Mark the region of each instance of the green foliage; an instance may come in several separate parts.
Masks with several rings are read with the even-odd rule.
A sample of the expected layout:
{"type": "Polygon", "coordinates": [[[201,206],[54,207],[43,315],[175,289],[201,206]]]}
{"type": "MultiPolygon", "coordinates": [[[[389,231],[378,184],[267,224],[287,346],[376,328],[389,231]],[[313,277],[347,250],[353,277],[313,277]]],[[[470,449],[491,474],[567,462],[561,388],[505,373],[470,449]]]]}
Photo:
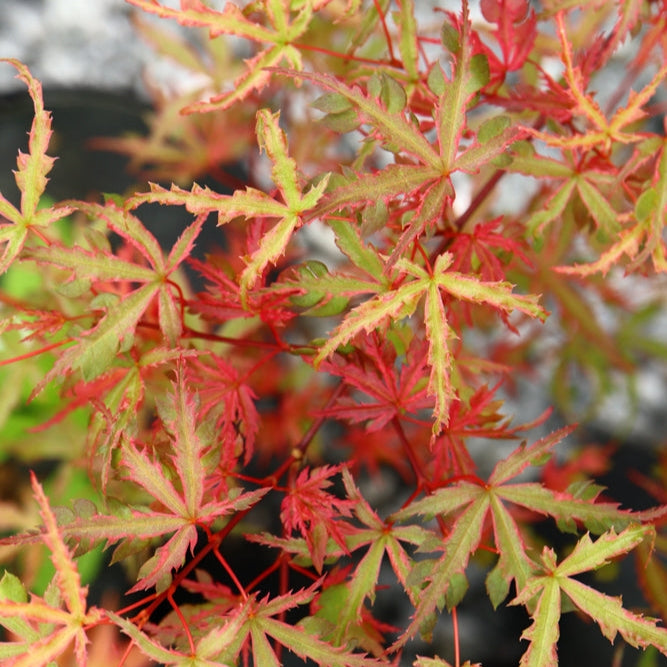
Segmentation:
{"type": "MultiPolygon", "coordinates": [[[[103,142],[108,147],[133,154],[133,165],[172,181],[168,188],[151,183],[127,198],[109,196],[104,203],[47,200],[51,119],[43,104],[41,86],[21,62],[6,60],[26,85],[35,109],[27,153],[17,156],[18,209],[0,194],[0,426],[2,466],[49,461],[54,473],[43,487],[35,476],[1,504],[5,569],[0,585],[1,660],[7,665],[94,664],[109,664],[222,665],[279,666],[288,651],[312,665],[354,667],[399,664],[417,638],[433,643],[435,625],[448,614],[456,621],[473,565],[487,567],[486,590],[493,607],[524,606],[531,620],[523,632],[521,665],[556,666],[561,616],[574,609],[596,623],[604,637],[646,650],[644,660],[667,654],[665,626],[579,578],[634,552],[650,612],[667,621],[664,464],[656,480],[640,479],[659,506],[643,511],[622,508],[586,476],[609,463],[605,449],[558,466],[553,455],[576,426],[534,436],[548,414],[514,425],[502,399],[518,377],[551,379],[556,406],[571,422],[597,409],[621,374],[631,387],[640,365],[666,360],[665,342],[647,333],[665,307],[667,159],[652,100],[665,85],[664,20],[650,3],[543,2],[539,14],[524,0],[481,0],[482,23],[474,21],[465,0],[459,12],[435,12],[426,26],[414,1],[358,0],[261,0],[216,8],[204,1],[127,0],[134,7],[192,30],[194,43],[137,18],[138,29],[158,50],[208,82],[185,96],[157,100],[149,137],[103,142]],[[138,602],[91,603],[81,579],[86,554],[103,577],[100,549],[113,546],[112,561],[123,564],[138,602]],[[140,219],[142,204],[184,207],[193,217],[172,247],[164,249],[140,219]],[[606,74],[622,43],[638,42],[627,64],[630,81],[648,81],[624,100],[624,81],[605,107],[593,91],[592,77],[606,74]],[[192,181],[194,176],[221,176],[221,161],[245,158],[248,178],[228,195],[192,181]],[[395,629],[383,620],[378,599],[387,575],[413,616],[395,629]],[[407,493],[389,507],[374,500],[369,490],[388,468],[400,475],[407,493]],[[217,215],[220,237],[203,261],[191,256],[208,215],[217,215]],[[533,525],[545,518],[573,540],[568,550],[540,542],[533,525]],[[492,453],[499,439],[516,445],[483,471],[473,440],[492,453]],[[46,546],[52,564],[46,585],[31,572],[46,546]],[[323,255],[313,252],[312,239],[326,229],[334,243],[323,255]],[[623,287],[630,280],[656,298],[638,298],[623,287]],[[238,59],[230,36],[246,41],[250,54],[238,59]],[[560,79],[547,74],[545,62],[561,62],[560,79]],[[240,544],[250,575],[231,556],[240,544]],[[192,271],[206,287],[194,294],[192,271]],[[196,602],[181,603],[181,593],[196,593],[196,602]],[[516,187],[510,176],[537,187],[516,187]]],[[[414,667],[472,666],[457,644],[449,656],[414,657],[414,667]]]]}

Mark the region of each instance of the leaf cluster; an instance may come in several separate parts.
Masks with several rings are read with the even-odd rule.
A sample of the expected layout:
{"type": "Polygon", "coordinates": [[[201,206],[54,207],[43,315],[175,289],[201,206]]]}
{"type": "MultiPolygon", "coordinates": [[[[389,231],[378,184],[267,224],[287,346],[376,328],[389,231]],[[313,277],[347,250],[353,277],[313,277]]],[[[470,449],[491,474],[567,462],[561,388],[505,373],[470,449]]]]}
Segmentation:
{"type": "Polygon", "coordinates": [[[604,637],[667,655],[667,630],[657,621],[580,579],[635,551],[651,613],[665,620],[665,504],[644,512],[622,508],[585,477],[587,461],[575,458],[562,487],[550,483],[555,448],[575,430],[573,424],[548,433],[547,412],[516,423],[503,402],[521,378],[550,380],[553,401],[569,421],[593,415],[622,373],[630,397],[641,365],[665,362],[667,347],[650,326],[665,306],[667,175],[664,135],[654,127],[666,74],[661,3],[543,3],[538,13],[527,0],[481,0],[481,22],[464,0],[459,12],[437,11],[425,22],[416,2],[301,0],[211,3],[200,0],[127,0],[133,7],[193,31],[189,41],[137,17],[137,28],[158,50],[195,74],[202,88],[171,100],[158,92],[149,137],[104,142],[173,184],[148,183],[133,194],[94,202],[47,200],[51,123],[39,83],[21,62],[6,60],[27,86],[35,111],[26,153],[19,153],[15,175],[21,206],[0,195],[1,397],[16,391],[0,409],[1,461],[38,461],[54,439],[65,443],[48,484],[30,479],[40,518],[30,529],[30,501],[18,494],[2,522],[13,559],[0,583],[1,660],[8,665],[50,665],[72,652],[75,665],[91,664],[94,631],[112,627],[111,651],[123,665],[135,658],[167,665],[281,665],[288,652],[319,666],[362,667],[412,661],[416,667],[462,664],[458,643],[446,660],[437,656],[435,625],[448,613],[456,620],[473,564],[487,565],[486,591],[493,606],[523,606],[532,620],[521,636],[521,666],[557,666],[560,616],[572,609],[596,622],[604,637]],[[109,561],[123,564],[138,603],[91,604],[79,573],[80,557],[99,548],[110,549],[109,561]],[[145,203],[184,208],[192,218],[172,247],[166,249],[141,220],[145,203]],[[639,44],[625,66],[634,89],[624,98],[624,81],[606,102],[594,92],[595,75],[608,73],[625,41],[639,44]],[[382,616],[380,597],[386,575],[413,615],[404,627],[391,627],[382,616]],[[86,492],[65,508],[45,488],[81,468],[87,472],[86,492]],[[29,591],[30,554],[44,544],[56,573],[43,591],[29,591]],[[230,192],[191,180],[206,174],[228,185],[220,161],[244,158],[247,178],[230,192]],[[573,538],[569,552],[540,542],[533,525],[546,519],[573,538]],[[191,256],[208,216],[215,216],[219,238],[203,260],[191,256]],[[405,493],[383,503],[371,493],[395,472],[405,493]],[[41,401],[51,412],[22,423],[16,415],[41,401]],[[431,644],[431,657],[409,654],[419,637],[431,644]],[[489,466],[475,451],[475,443],[495,458],[489,466]],[[495,456],[499,441],[512,443],[505,456],[495,456]],[[250,573],[232,555],[239,544],[250,573]],[[248,47],[240,59],[232,37],[248,47]],[[559,62],[558,77],[546,65],[559,62]]]}

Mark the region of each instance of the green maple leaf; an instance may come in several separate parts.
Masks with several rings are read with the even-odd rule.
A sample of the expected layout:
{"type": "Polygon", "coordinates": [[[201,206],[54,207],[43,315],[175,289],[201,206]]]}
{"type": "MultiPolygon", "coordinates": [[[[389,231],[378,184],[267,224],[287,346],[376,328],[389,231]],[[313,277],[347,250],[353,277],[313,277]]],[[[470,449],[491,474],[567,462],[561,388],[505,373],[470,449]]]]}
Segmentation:
{"type": "MultiPolygon", "coordinates": [[[[497,464],[485,485],[462,481],[442,489],[394,514],[392,519],[403,520],[417,515],[456,517],[450,531],[441,543],[445,554],[436,561],[417,565],[412,581],[418,577],[425,586],[418,596],[418,603],[411,623],[396,645],[401,646],[421,627],[428,627],[435,611],[446,603],[451,608],[459,602],[465,592],[465,572],[470,556],[477,551],[486,519],[490,516],[499,559],[495,567],[488,575],[486,584],[492,603],[496,606],[507,597],[512,580],[516,583],[517,590],[526,590],[527,584],[535,575],[537,565],[529,554],[520,529],[507,505],[517,505],[564,522],[579,521],[595,533],[626,528],[634,521],[653,520],[653,516],[621,510],[613,503],[596,503],[565,493],[554,492],[537,483],[507,483],[531,465],[542,464],[555,444],[574,428],[566,427],[538,441],[529,447],[522,445],[508,457],[497,464]]],[[[440,540],[435,536],[427,545],[430,551],[440,540]]],[[[520,599],[528,605],[534,596],[526,594],[520,599]]]]}
{"type": "MultiPolygon", "coordinates": [[[[362,610],[366,600],[374,603],[382,561],[386,555],[397,578],[414,604],[419,594],[408,585],[408,579],[413,563],[403,544],[419,545],[426,539],[427,531],[419,526],[395,526],[382,520],[361,495],[349,471],[344,469],[342,475],[348,498],[355,502],[354,512],[363,526],[347,537],[346,543],[350,551],[355,551],[363,547],[368,547],[366,552],[356,566],[352,577],[341,586],[334,627],[329,636],[335,645],[344,644],[352,636],[357,637],[361,645],[366,639],[362,625],[362,610]]],[[[326,614],[331,612],[328,607],[322,611],[326,614]]]]}
{"type": "MultiPolygon", "coordinates": [[[[204,484],[207,472],[206,454],[210,445],[197,427],[196,398],[185,388],[185,381],[181,371],[170,400],[158,405],[161,419],[172,440],[170,464],[174,466],[176,475],[170,478],[166,475],[163,462],[130,442],[123,443],[121,462],[127,471],[127,478],[138,485],[148,497],[159,504],[158,509],[151,507],[130,510],[118,516],[95,513],[72,517],[63,515],[62,533],[68,538],[88,545],[103,541],[111,544],[121,541],[128,544],[135,540],[149,540],[159,537],[170,536],[143,565],[139,574],[139,581],[132,590],[144,589],[153,586],[164,587],[169,583],[172,571],[183,565],[188,549],[193,550],[197,540],[197,526],[210,524],[219,518],[231,513],[249,508],[264,496],[268,489],[245,492],[235,488],[221,499],[205,495],[204,484]]],[[[124,553],[122,543],[115,555],[124,553]]]]}
{"type": "Polygon", "coordinates": [[[118,353],[131,347],[136,327],[151,303],[157,298],[160,329],[169,345],[175,345],[182,331],[180,296],[170,278],[190,252],[205,220],[201,216],[184,231],[166,258],[155,238],[134,215],[110,202],[105,205],[77,202],[76,207],[91,216],[103,219],[110,229],[121,236],[144,256],[148,266],[127,261],[107,252],[92,252],[79,247],[70,248],[54,243],[47,247],[36,247],[25,250],[26,257],[40,263],[54,265],[70,271],[74,279],[93,281],[124,281],[141,285],[127,294],[117,303],[105,304],[106,314],[94,327],[80,335],[77,342],[60,357],[49,375],[49,379],[68,372],[73,368],[80,368],[85,380],[93,380],[109,367],[118,353]]]}
{"type": "Polygon", "coordinates": [[[662,140],[651,184],[637,199],[631,221],[631,225],[621,230],[618,235],[619,239],[603,252],[597,260],[587,264],[555,267],[560,273],[587,276],[600,272],[604,275],[612,268],[618,265],[625,255],[631,260],[629,269],[637,268],[650,259],[655,270],[659,272],[667,272],[667,245],[664,239],[664,230],[667,224],[667,157],[666,142],[662,140]]]}
{"type": "Polygon", "coordinates": [[[33,78],[28,68],[15,59],[0,59],[0,62],[7,62],[17,69],[19,78],[26,83],[34,106],[34,116],[29,136],[28,153],[18,152],[18,168],[15,174],[16,182],[21,194],[20,210],[13,205],[0,193],[0,217],[7,219],[7,223],[0,223],[0,244],[4,244],[0,258],[0,274],[4,273],[10,265],[20,254],[31,231],[35,232],[72,213],[73,207],[46,208],[38,209],[38,205],[48,182],[47,175],[50,171],[55,159],[46,154],[52,132],[51,127],[51,113],[44,109],[41,83],[33,78]]]}
{"type": "Polygon", "coordinates": [[[559,635],[558,623],[561,613],[561,598],[563,594],[582,612],[591,617],[599,626],[604,636],[612,642],[619,632],[631,646],[645,648],[650,645],[656,647],[663,655],[667,655],[667,629],[656,626],[656,621],[633,613],[623,607],[621,599],[607,596],[573,578],[576,575],[599,568],[614,558],[624,554],[636,547],[653,531],[653,527],[631,526],[617,534],[613,529],[602,534],[594,543],[586,533],[579,541],[570,555],[557,565],[554,551],[545,547],[541,557],[541,568],[543,572],[530,577],[511,604],[525,604],[537,597],[532,626],[524,631],[522,638],[530,640],[530,645],[520,661],[520,667],[554,667],[558,665],[556,646],[559,635]]]}
{"type": "Polygon", "coordinates": [[[614,176],[594,168],[586,169],[576,164],[567,154],[563,161],[535,154],[534,150],[530,144],[520,142],[519,149],[512,154],[512,161],[506,170],[542,179],[547,178],[559,179],[563,181],[548,200],[543,208],[530,216],[526,223],[527,230],[534,236],[541,234],[547,225],[560,217],[577,193],[589,212],[596,226],[610,236],[617,234],[620,229],[619,219],[620,213],[614,210],[608,200],[608,193],[619,187],[614,176]]]}

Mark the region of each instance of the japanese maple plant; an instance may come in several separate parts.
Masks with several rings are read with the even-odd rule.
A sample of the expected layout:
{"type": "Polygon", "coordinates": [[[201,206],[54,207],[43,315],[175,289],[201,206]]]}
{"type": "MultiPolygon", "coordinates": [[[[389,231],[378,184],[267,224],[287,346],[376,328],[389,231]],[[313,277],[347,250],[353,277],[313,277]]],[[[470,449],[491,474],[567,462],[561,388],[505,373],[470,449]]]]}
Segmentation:
{"type": "Polygon", "coordinates": [[[410,0],[259,0],[252,3],[132,0],[138,31],[191,78],[177,94],[155,86],[150,135],[114,141],[147,179],[137,191],[88,201],[49,201],[51,119],[39,83],[22,62],[6,60],[26,85],[35,109],[27,150],[18,155],[19,206],[0,196],[2,458],[34,469],[26,485],[16,478],[2,505],[4,575],[0,583],[1,660],[3,665],[248,665],[315,664],[330,667],[463,665],[477,659],[460,651],[457,609],[465,602],[471,568],[483,568],[490,606],[526,608],[526,624],[516,635],[522,667],[557,665],[560,615],[573,611],[595,622],[606,639],[667,656],[667,536],[660,478],[643,480],[656,494],[655,508],[637,511],[620,505],[589,478],[591,453],[572,449],[576,420],[591,416],[612,389],[631,398],[637,369],[667,358],[665,340],[650,327],[665,305],[667,148],[663,127],[667,4],[663,0],[569,1],[485,0],[444,10],[410,0]],[[633,552],[647,605],[630,609],[586,575],[633,552]],[[506,404],[522,383],[544,383],[567,426],[548,428],[549,411],[513,414],[506,404]],[[142,207],[153,204],[183,209],[189,217],[173,247],[164,247],[142,221],[142,207]],[[112,563],[123,564],[127,588],[91,599],[87,591],[112,563]],[[385,589],[410,609],[401,628],[383,613],[378,600],[385,589]],[[453,627],[451,649],[428,645],[443,623],[453,627]],[[563,541],[535,528],[547,522],[571,537],[563,541]],[[204,246],[202,227],[212,214],[219,225],[204,246]],[[232,161],[243,165],[242,182],[225,171],[232,161]],[[389,480],[396,485],[387,499],[380,490],[389,480]]]}

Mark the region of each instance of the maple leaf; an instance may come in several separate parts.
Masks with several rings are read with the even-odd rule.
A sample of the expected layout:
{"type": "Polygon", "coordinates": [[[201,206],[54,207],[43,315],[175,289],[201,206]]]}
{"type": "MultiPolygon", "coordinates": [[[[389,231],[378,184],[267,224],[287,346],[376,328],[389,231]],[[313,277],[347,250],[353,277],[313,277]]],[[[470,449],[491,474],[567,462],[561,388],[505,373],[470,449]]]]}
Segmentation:
{"type": "Polygon", "coordinates": [[[424,321],[426,337],[429,343],[428,361],[431,368],[428,386],[429,394],[435,397],[433,433],[438,434],[443,424],[447,424],[449,405],[456,396],[450,380],[450,372],[453,362],[447,341],[454,335],[447,321],[446,308],[441,291],[447,293],[449,297],[474,303],[483,303],[501,311],[510,312],[515,309],[541,319],[546,318],[546,312],[538,305],[536,296],[523,296],[511,294],[511,285],[505,282],[483,282],[474,277],[448,270],[454,258],[447,253],[438,256],[431,272],[404,258],[396,262],[396,269],[413,280],[406,280],[394,289],[384,291],[353,309],[320,349],[314,360],[316,365],[342,345],[346,344],[362,331],[370,332],[389,320],[399,320],[412,315],[421,299],[424,299],[424,321]]]}
{"type": "Polygon", "coordinates": [[[528,0],[482,0],[480,4],[482,14],[487,21],[497,25],[494,35],[501,49],[503,70],[508,72],[520,69],[531,52],[537,35],[537,18],[534,11],[530,7],[528,0]]]}
{"type": "Polygon", "coordinates": [[[248,289],[253,286],[267,265],[276,261],[284,252],[293,233],[303,223],[303,214],[316,206],[328,183],[328,174],[304,193],[299,184],[296,163],[288,156],[286,135],[279,125],[279,113],[272,114],[267,108],[257,112],[257,135],[260,148],[265,150],[271,161],[273,179],[285,203],[252,187],[230,195],[221,195],[195,184],[190,192],[172,185],[170,191],[151,183],[151,192],[133,197],[135,204],[150,202],[186,206],[187,210],[200,216],[215,211],[218,215],[218,224],[225,224],[240,216],[250,219],[256,217],[279,218],[279,222],[263,236],[258,249],[248,258],[240,279],[240,290],[241,302],[246,306],[248,289]]]}
{"type": "Polygon", "coordinates": [[[381,200],[386,204],[393,200],[414,199],[414,213],[393,250],[387,266],[392,266],[410,244],[427,230],[432,229],[455,196],[450,175],[457,171],[472,174],[477,173],[483,165],[502,155],[509,144],[521,135],[523,131],[511,125],[507,117],[498,116],[487,120],[467,146],[462,146],[461,140],[467,129],[467,107],[479,91],[488,81],[488,66],[485,54],[473,53],[468,36],[471,29],[466,2],[463,2],[462,21],[448,42],[454,62],[452,78],[448,81],[438,64],[434,67],[428,82],[438,99],[434,112],[437,147],[428,141],[406,110],[406,95],[400,84],[387,75],[371,77],[365,91],[356,86],[350,86],[332,76],[313,72],[291,72],[287,70],[275,70],[289,76],[312,82],[329,92],[314,103],[315,107],[326,113],[324,123],[341,115],[357,117],[348,129],[363,125],[370,125],[370,136],[379,140],[386,148],[402,158],[401,163],[391,164],[382,170],[368,174],[355,174],[351,181],[333,188],[316,208],[313,214],[322,215],[344,208],[353,210],[381,200]]]}
{"type": "Polygon", "coordinates": [[[227,623],[216,626],[197,641],[192,652],[185,653],[172,648],[167,648],[141,631],[135,624],[112,612],[107,612],[108,617],[126,634],[130,637],[146,656],[164,665],[178,667],[232,667],[230,663],[220,662],[219,655],[225,651],[234,643],[241,624],[241,618],[232,619],[227,623]]]}
{"type": "Polygon", "coordinates": [[[344,538],[347,525],[338,519],[344,516],[350,516],[353,503],[335,496],[327,490],[333,485],[331,478],[341,470],[343,466],[324,466],[314,469],[304,468],[290,485],[287,493],[281,503],[280,517],[287,534],[291,535],[295,530],[304,536],[315,567],[318,572],[322,571],[327,542],[330,537],[342,548],[346,549],[344,538]]]}
{"type": "MultiPolygon", "coordinates": [[[[449,609],[459,603],[467,587],[465,572],[470,556],[478,549],[487,516],[491,518],[496,547],[499,554],[497,564],[487,577],[486,584],[491,601],[495,607],[506,598],[511,582],[515,581],[517,590],[523,590],[534,573],[536,565],[527,552],[520,528],[505,503],[515,505],[556,518],[563,529],[575,529],[575,521],[581,521],[590,531],[601,533],[613,528],[625,528],[633,522],[654,520],[654,512],[644,514],[621,510],[614,503],[594,503],[590,495],[582,497],[548,490],[538,483],[507,483],[528,467],[542,462],[556,443],[572,431],[574,427],[565,427],[527,447],[522,445],[495,466],[486,484],[462,480],[406,507],[392,515],[393,520],[402,520],[418,514],[456,516],[451,529],[442,545],[445,554],[435,562],[430,562],[427,568],[421,563],[413,575],[425,578],[426,586],[421,592],[413,619],[403,635],[395,643],[401,647],[420,627],[427,628],[435,610],[446,602],[449,609]]],[[[533,596],[526,596],[526,602],[533,596]]]]}
{"type": "Polygon", "coordinates": [[[503,251],[511,256],[515,255],[523,261],[529,267],[534,265],[526,254],[527,246],[519,240],[498,232],[503,220],[502,216],[487,222],[476,224],[472,232],[445,230],[442,236],[448,241],[448,251],[453,257],[452,270],[473,273],[478,271],[482,279],[486,281],[500,281],[504,279],[506,274],[502,259],[497,256],[498,251],[503,251]]]}
{"type": "Polygon", "coordinates": [[[80,667],[87,667],[87,626],[97,624],[102,619],[102,612],[95,608],[86,609],[86,588],[81,586],[80,578],[71,552],[63,540],[63,535],[41,486],[32,472],[31,481],[34,495],[39,505],[44,529],[41,537],[51,552],[51,559],[56,570],[52,585],[43,599],[33,594],[30,601],[20,581],[12,575],[6,572],[0,581],[0,623],[17,637],[18,641],[0,643],[0,657],[5,665],[16,667],[29,667],[49,664],[61,655],[73,641],[76,664],[80,667]]]}
{"type": "Polygon", "coordinates": [[[291,43],[298,40],[308,29],[312,20],[314,7],[312,1],[303,2],[293,18],[289,3],[264,0],[258,3],[268,25],[250,20],[238,6],[231,2],[226,3],[223,12],[213,9],[200,0],[188,0],[181,4],[181,10],[162,5],[156,0],[127,0],[130,4],[160,17],[176,19],[181,25],[208,28],[211,39],[224,34],[240,37],[268,46],[246,61],[247,71],[234,80],[229,91],[214,96],[204,102],[196,102],[184,109],[183,113],[206,112],[226,109],[266,86],[270,78],[269,68],[285,61],[297,71],[303,66],[300,51],[291,43]]]}
{"type": "MultiPolygon", "coordinates": [[[[214,324],[223,324],[238,318],[250,320],[255,317],[272,328],[281,327],[294,318],[295,314],[289,309],[290,298],[297,290],[291,289],[279,294],[274,290],[264,290],[257,287],[247,294],[245,304],[241,301],[241,291],[237,281],[229,275],[230,271],[217,266],[214,256],[205,263],[192,258],[187,259],[189,264],[200,272],[201,276],[207,280],[206,291],[198,294],[196,299],[189,302],[189,310],[200,315],[214,324]]],[[[248,322],[248,332],[252,329],[252,322],[248,322]]]]}
{"type": "Polygon", "coordinates": [[[364,621],[363,613],[365,600],[374,602],[382,562],[386,555],[399,582],[413,603],[417,602],[419,594],[408,582],[413,563],[403,543],[415,546],[420,546],[427,537],[427,530],[418,526],[396,526],[391,522],[384,522],[364,499],[347,469],[343,469],[342,475],[348,499],[353,502],[355,515],[363,526],[346,537],[346,546],[352,552],[367,546],[366,552],[356,565],[353,574],[342,586],[336,606],[336,625],[329,638],[337,645],[345,641],[351,627],[360,626],[364,621]]]}
{"type": "Polygon", "coordinates": [[[513,160],[506,170],[537,178],[557,179],[563,183],[552,192],[542,209],[532,214],[526,222],[526,228],[535,236],[543,232],[546,226],[561,217],[568,204],[577,194],[589,212],[594,223],[603,233],[611,237],[616,236],[620,229],[619,218],[621,214],[613,205],[620,206],[614,199],[614,193],[619,191],[616,169],[612,163],[597,156],[582,155],[577,151],[564,151],[562,160],[536,154],[532,146],[526,143],[514,144],[513,160]]]}
{"type": "Polygon", "coordinates": [[[216,419],[216,425],[221,431],[222,440],[225,444],[224,449],[233,449],[226,443],[234,443],[240,436],[244,452],[244,464],[247,465],[252,456],[256,437],[259,427],[259,416],[255,406],[256,394],[246,382],[244,376],[230,363],[221,357],[212,353],[206,356],[212,360],[212,365],[198,360],[189,367],[194,386],[198,387],[199,396],[203,403],[201,414],[202,418],[211,413],[216,419]]]}
{"type": "Polygon", "coordinates": [[[287,612],[313,600],[319,581],[312,586],[271,598],[267,596],[259,601],[255,595],[248,596],[224,617],[219,624],[197,641],[193,651],[189,654],[166,648],[139,630],[136,625],[115,614],[109,613],[109,617],[148,655],[167,665],[212,667],[216,665],[236,665],[239,654],[247,644],[251,644],[254,663],[263,667],[280,667],[281,663],[269,638],[280,644],[303,659],[307,659],[323,667],[378,667],[383,664],[377,660],[325,642],[307,632],[303,627],[277,620],[287,612]]]}
{"type": "Polygon", "coordinates": [[[631,260],[627,270],[636,269],[650,258],[655,270],[659,272],[667,272],[667,246],[664,239],[664,230],[667,223],[667,153],[666,144],[663,140],[650,186],[642,192],[635,204],[630,225],[622,229],[618,234],[619,239],[603,252],[597,260],[586,264],[576,264],[572,266],[559,266],[554,269],[561,273],[582,276],[587,276],[599,272],[604,275],[625,256],[631,260]]]}
{"type": "Polygon", "coordinates": [[[4,218],[7,222],[0,222],[0,244],[4,245],[0,259],[0,274],[4,273],[15,259],[19,257],[30,232],[36,234],[39,238],[43,238],[40,228],[44,228],[56,221],[70,214],[74,209],[70,206],[64,206],[38,209],[39,202],[45,190],[48,180],[47,176],[56,160],[46,154],[52,132],[51,127],[51,113],[44,108],[41,84],[32,75],[27,67],[16,59],[0,59],[16,68],[18,72],[17,77],[26,83],[34,106],[34,116],[29,136],[28,153],[24,154],[20,150],[17,161],[18,168],[15,174],[16,182],[21,194],[20,210],[13,205],[0,193],[0,221],[4,218]]]}
{"type": "MultiPolygon", "coordinates": [[[[152,508],[130,510],[127,515],[107,515],[95,513],[90,516],[63,517],[63,534],[70,539],[91,543],[105,541],[110,544],[123,540],[144,540],[171,535],[167,542],[157,548],[153,557],[145,562],[139,574],[139,580],[132,590],[138,590],[156,586],[161,589],[169,583],[172,570],[182,566],[188,549],[193,550],[197,540],[197,526],[208,526],[219,517],[251,507],[266,493],[267,488],[245,493],[239,489],[230,490],[223,499],[205,496],[205,472],[212,464],[211,458],[205,456],[211,445],[197,426],[197,410],[194,396],[185,388],[184,372],[180,371],[170,400],[157,403],[161,420],[171,439],[171,450],[169,458],[175,470],[175,479],[167,478],[161,459],[151,456],[131,442],[124,442],[121,449],[122,464],[127,470],[127,477],[152,498],[156,505],[152,508]]],[[[123,553],[119,547],[115,554],[123,553]]]]}
{"type": "MultiPolygon", "coordinates": [[[[139,356],[131,349],[132,359],[130,363],[110,369],[90,382],[81,380],[63,391],[63,395],[69,399],[68,404],[34,431],[41,431],[64,419],[67,414],[80,407],[89,406],[94,408],[88,428],[87,447],[91,459],[101,460],[100,473],[102,489],[106,489],[111,471],[112,455],[123,439],[131,438],[137,431],[137,418],[144,403],[147,383],[154,369],[183,360],[197,355],[195,350],[172,349],[159,347],[149,349],[139,356]]],[[[31,397],[37,396],[46,381],[46,377],[32,392],[31,397]]]]}
{"type": "Polygon", "coordinates": [[[182,319],[180,295],[171,277],[190,252],[205,219],[202,215],[184,231],[165,259],[157,240],[134,215],[110,202],[105,205],[77,202],[76,207],[91,216],[100,218],[142,256],[150,266],[127,261],[109,252],[95,252],[76,247],[70,248],[54,243],[47,247],[37,247],[26,250],[26,256],[39,263],[51,264],[70,271],[73,278],[101,281],[119,281],[123,283],[137,283],[141,286],[122,297],[120,304],[113,303],[113,307],[107,306],[105,315],[95,326],[78,337],[78,341],[59,358],[48,378],[80,369],[85,380],[92,380],[106,370],[120,351],[125,351],[131,347],[137,325],[152,303],[157,299],[160,330],[171,345],[175,345],[182,332],[182,319]]]}
{"type": "Polygon", "coordinates": [[[596,569],[608,563],[612,559],[628,552],[646,540],[652,529],[644,526],[631,526],[618,534],[613,530],[603,533],[594,543],[586,533],[578,542],[571,553],[560,564],[556,564],[556,554],[546,546],[541,556],[541,571],[530,577],[511,604],[525,604],[537,597],[532,625],[523,632],[522,639],[527,639],[531,642],[520,663],[520,667],[557,667],[556,645],[559,635],[558,621],[561,613],[561,598],[563,594],[581,611],[596,621],[605,637],[612,643],[618,632],[631,646],[644,648],[650,645],[655,646],[663,655],[667,655],[667,630],[656,626],[656,620],[643,617],[623,608],[621,599],[607,596],[573,578],[575,575],[596,569]]]}
{"type": "Polygon", "coordinates": [[[498,386],[491,388],[485,385],[476,390],[468,400],[454,402],[450,409],[448,426],[431,443],[430,452],[432,456],[431,473],[432,480],[442,480],[461,475],[473,475],[476,469],[476,465],[466,445],[467,439],[471,437],[492,438],[515,438],[515,431],[508,426],[509,420],[500,413],[501,401],[494,399],[498,386]]]}
{"type": "Polygon", "coordinates": [[[302,658],[306,658],[323,667],[367,667],[380,666],[382,662],[358,653],[354,653],[345,647],[336,647],[310,634],[301,626],[288,624],[273,617],[288,610],[311,601],[314,596],[318,581],[312,587],[270,599],[266,596],[265,600],[257,601],[251,596],[239,610],[244,622],[242,629],[238,636],[239,643],[249,637],[252,644],[253,654],[258,663],[270,667],[280,667],[281,664],[267,638],[270,637],[302,658]]]}
{"type": "Polygon", "coordinates": [[[609,121],[596,101],[586,91],[586,79],[580,67],[575,66],[571,47],[566,34],[563,13],[559,12],[556,16],[556,26],[562,48],[563,62],[565,66],[564,76],[576,104],[575,111],[585,117],[593,128],[584,133],[566,137],[560,137],[528,127],[525,128],[527,132],[551,146],[562,148],[582,148],[588,150],[599,148],[606,154],[610,153],[612,143],[628,144],[640,141],[645,137],[641,134],[624,132],[624,128],[646,117],[647,113],[642,108],[652,97],[667,75],[667,65],[663,66],[646,86],[638,94],[631,90],[627,106],[617,110],[609,121]]]}
{"type": "Polygon", "coordinates": [[[362,392],[375,400],[358,402],[351,397],[342,397],[337,400],[337,404],[319,413],[327,416],[347,419],[353,422],[367,422],[366,430],[370,432],[382,429],[393,418],[407,415],[432,406],[432,400],[426,396],[426,384],[424,376],[427,366],[425,353],[427,349],[427,342],[414,337],[397,374],[398,359],[394,346],[390,343],[381,343],[377,335],[371,335],[365,338],[363,347],[353,360],[336,358],[330,363],[326,362],[321,365],[321,369],[342,378],[343,383],[362,392]]]}

